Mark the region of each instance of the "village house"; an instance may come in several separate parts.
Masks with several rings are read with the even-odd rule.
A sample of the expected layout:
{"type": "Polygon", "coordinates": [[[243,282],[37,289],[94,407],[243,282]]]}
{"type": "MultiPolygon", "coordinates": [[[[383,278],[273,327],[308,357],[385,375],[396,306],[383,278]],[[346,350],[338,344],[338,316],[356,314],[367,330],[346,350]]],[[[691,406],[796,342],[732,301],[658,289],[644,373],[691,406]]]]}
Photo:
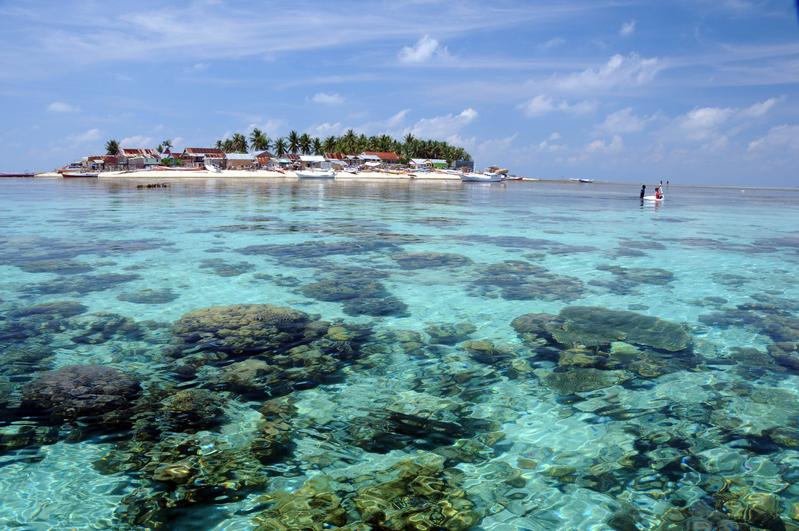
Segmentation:
{"type": "Polygon", "coordinates": [[[226,163],[226,168],[230,170],[237,170],[254,169],[256,162],[256,154],[240,153],[228,153],[225,155],[226,163]]]}
{"type": "Polygon", "coordinates": [[[186,147],[181,156],[184,162],[184,166],[195,167],[202,167],[206,164],[210,164],[221,168],[224,164],[225,154],[221,149],[215,148],[208,148],[186,147]]]}
{"type": "Polygon", "coordinates": [[[255,155],[257,164],[258,164],[259,168],[266,168],[270,163],[270,161],[275,157],[271,153],[267,151],[263,151],[255,155]]]}
{"type": "Polygon", "coordinates": [[[121,148],[119,154],[119,166],[125,166],[128,170],[137,169],[141,169],[160,164],[160,155],[156,150],[149,148],[121,148]]]}
{"type": "Polygon", "coordinates": [[[300,169],[317,168],[321,167],[323,163],[327,162],[324,156],[320,155],[299,155],[300,169]]]}
{"type": "Polygon", "coordinates": [[[389,165],[400,164],[401,160],[400,156],[393,152],[377,152],[367,151],[362,153],[360,157],[367,156],[371,158],[367,160],[377,161],[389,165]]]}
{"type": "Polygon", "coordinates": [[[117,171],[121,169],[119,157],[115,155],[90,155],[82,162],[83,169],[100,172],[109,171],[117,171]]]}

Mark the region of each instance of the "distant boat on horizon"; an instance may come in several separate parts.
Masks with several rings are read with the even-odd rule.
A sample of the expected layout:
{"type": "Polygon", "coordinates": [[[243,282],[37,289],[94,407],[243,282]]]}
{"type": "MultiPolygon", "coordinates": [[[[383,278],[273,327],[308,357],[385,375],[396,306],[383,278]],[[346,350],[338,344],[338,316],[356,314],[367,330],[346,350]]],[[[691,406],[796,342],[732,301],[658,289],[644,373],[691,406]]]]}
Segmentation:
{"type": "Polygon", "coordinates": [[[0,178],[4,178],[9,177],[7,178],[22,177],[33,177],[36,175],[32,172],[12,173],[0,172],[0,178]]]}

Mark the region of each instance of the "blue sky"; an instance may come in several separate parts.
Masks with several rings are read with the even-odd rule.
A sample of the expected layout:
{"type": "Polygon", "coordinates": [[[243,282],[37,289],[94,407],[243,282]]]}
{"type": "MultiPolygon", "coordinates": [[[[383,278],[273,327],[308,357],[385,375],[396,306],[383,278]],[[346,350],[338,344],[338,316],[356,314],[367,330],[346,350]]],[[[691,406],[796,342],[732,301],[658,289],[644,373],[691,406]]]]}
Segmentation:
{"type": "Polygon", "coordinates": [[[325,137],[351,127],[367,134],[413,135],[447,140],[467,147],[481,167],[497,162],[529,177],[588,177],[617,180],[799,186],[799,25],[794,1],[735,0],[536,2],[531,1],[443,2],[423,0],[308,2],[191,1],[187,2],[82,2],[0,0],[0,170],[49,169],[84,155],[100,152],[107,138],[119,138],[125,147],[147,147],[172,138],[177,147],[210,145],[218,138],[259,127],[274,138],[294,129],[325,137]]]}

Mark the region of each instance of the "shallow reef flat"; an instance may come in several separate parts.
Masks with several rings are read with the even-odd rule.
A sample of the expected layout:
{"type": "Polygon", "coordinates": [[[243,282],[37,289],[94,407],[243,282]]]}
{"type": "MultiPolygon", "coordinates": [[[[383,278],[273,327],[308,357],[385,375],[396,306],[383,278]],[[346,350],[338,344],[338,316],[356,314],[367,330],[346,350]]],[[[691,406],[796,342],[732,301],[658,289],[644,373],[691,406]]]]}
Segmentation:
{"type": "Polygon", "coordinates": [[[0,517],[3,528],[66,528],[258,530],[564,530],[799,529],[799,299],[797,247],[797,201],[767,191],[725,192],[710,206],[692,189],[673,189],[667,205],[643,206],[615,185],[595,185],[597,198],[575,197],[569,185],[518,183],[470,186],[454,183],[181,182],[146,195],[123,183],[50,181],[15,185],[0,197],[0,332],[0,517]]]}

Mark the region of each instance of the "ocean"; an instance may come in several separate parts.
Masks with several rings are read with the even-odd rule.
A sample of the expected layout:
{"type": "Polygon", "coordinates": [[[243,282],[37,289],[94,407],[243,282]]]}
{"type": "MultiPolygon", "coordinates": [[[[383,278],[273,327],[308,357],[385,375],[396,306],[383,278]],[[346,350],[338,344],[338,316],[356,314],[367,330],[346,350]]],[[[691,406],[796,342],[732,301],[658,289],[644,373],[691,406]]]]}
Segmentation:
{"type": "Polygon", "coordinates": [[[0,527],[22,529],[373,529],[466,530],[797,528],[799,500],[799,190],[668,186],[663,203],[638,202],[639,185],[526,182],[341,182],[184,180],[163,188],[138,188],[135,180],[3,179],[0,190],[0,527]]]}

